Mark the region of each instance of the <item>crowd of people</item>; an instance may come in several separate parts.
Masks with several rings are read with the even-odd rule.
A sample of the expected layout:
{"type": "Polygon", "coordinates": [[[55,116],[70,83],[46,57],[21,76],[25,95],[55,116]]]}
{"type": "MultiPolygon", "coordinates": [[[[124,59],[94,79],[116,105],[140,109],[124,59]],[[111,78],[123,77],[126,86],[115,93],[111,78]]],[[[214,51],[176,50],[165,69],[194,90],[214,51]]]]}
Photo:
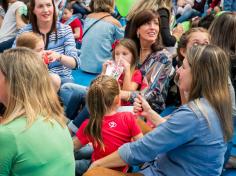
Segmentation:
{"type": "Polygon", "coordinates": [[[236,78],[236,1],[230,0],[135,0],[127,15],[122,17],[116,7],[116,0],[0,0],[0,158],[0,175],[8,176],[13,175],[49,175],[88,176],[103,175],[126,176],[182,175],[221,176],[227,168],[236,169],[236,155],[230,151],[236,146],[233,140],[234,128],[236,124],[236,107],[235,100],[236,78]],[[80,85],[74,78],[73,72],[79,71],[92,77],[89,86],[80,85]]]}

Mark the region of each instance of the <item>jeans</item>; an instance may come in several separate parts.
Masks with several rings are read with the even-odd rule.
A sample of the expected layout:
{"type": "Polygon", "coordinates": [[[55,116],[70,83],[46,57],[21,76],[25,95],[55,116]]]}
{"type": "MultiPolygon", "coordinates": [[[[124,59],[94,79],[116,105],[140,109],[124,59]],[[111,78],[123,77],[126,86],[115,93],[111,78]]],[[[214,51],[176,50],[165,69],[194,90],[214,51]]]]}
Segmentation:
{"type": "Polygon", "coordinates": [[[86,145],[79,150],[80,151],[75,152],[75,158],[76,162],[75,160],[76,166],[76,176],[81,175],[85,172],[86,172],[89,167],[91,163],[91,156],[93,152],[93,147],[90,145],[88,144],[86,145]]]}
{"type": "Polygon", "coordinates": [[[12,46],[14,42],[15,38],[11,38],[13,39],[10,39],[1,43],[0,44],[0,53],[4,52],[4,50],[12,48],[12,46]]]}
{"type": "Polygon", "coordinates": [[[181,23],[190,19],[196,16],[201,16],[201,13],[198,11],[194,9],[189,9],[191,10],[186,11],[177,19],[176,20],[177,25],[179,23],[181,23]]]}
{"type": "Polygon", "coordinates": [[[73,120],[78,113],[78,112],[82,105],[83,107],[85,103],[85,96],[87,93],[87,87],[72,83],[65,83],[61,86],[59,94],[64,105],[65,113],[68,118],[72,120],[73,120]]]}
{"type": "Polygon", "coordinates": [[[236,11],[236,1],[234,0],[224,0],[224,4],[223,5],[224,11],[236,11]]]}

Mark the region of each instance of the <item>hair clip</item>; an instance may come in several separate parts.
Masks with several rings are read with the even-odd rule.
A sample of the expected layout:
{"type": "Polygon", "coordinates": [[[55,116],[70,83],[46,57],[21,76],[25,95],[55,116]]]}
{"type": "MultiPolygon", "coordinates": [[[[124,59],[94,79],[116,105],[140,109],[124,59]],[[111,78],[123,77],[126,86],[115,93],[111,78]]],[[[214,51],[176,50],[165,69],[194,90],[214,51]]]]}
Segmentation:
{"type": "Polygon", "coordinates": [[[115,40],[115,41],[112,45],[112,49],[114,50],[116,46],[120,43],[120,40],[115,40]]]}

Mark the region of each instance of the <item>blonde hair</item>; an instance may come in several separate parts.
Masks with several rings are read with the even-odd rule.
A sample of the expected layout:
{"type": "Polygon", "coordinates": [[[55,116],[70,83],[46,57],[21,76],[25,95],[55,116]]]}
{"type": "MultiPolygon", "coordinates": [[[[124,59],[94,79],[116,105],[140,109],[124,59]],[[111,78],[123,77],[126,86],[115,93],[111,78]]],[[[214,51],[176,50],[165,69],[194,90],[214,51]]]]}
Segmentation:
{"type": "Polygon", "coordinates": [[[39,34],[32,32],[26,32],[21,34],[17,37],[16,42],[16,46],[19,47],[24,47],[32,49],[35,49],[37,44],[44,39],[43,38],[40,34],[39,34]]]}
{"type": "Polygon", "coordinates": [[[206,98],[211,105],[217,113],[220,121],[225,140],[229,140],[231,137],[233,132],[232,121],[232,109],[230,96],[228,84],[229,72],[229,59],[225,52],[220,48],[216,46],[212,45],[207,45],[201,46],[197,45],[199,46],[194,46],[187,51],[187,55],[186,59],[187,59],[191,68],[192,76],[192,83],[189,96],[189,101],[194,101],[202,97],[206,98]]]}
{"type": "Polygon", "coordinates": [[[120,93],[119,85],[117,81],[113,78],[109,76],[105,75],[100,75],[92,82],[88,91],[87,98],[87,102],[88,108],[90,115],[90,119],[88,124],[86,128],[85,129],[85,133],[94,138],[95,144],[95,145],[99,145],[104,150],[104,146],[101,131],[102,131],[102,127],[103,117],[108,111],[110,111],[114,104],[115,97],[120,93]]]}
{"type": "Polygon", "coordinates": [[[39,116],[43,116],[46,121],[51,121],[55,120],[63,127],[65,127],[65,118],[63,114],[63,109],[60,104],[56,93],[51,83],[49,76],[48,71],[43,62],[36,53],[29,49],[18,47],[20,48],[11,49],[6,51],[0,55],[0,70],[5,77],[7,83],[8,89],[8,97],[6,105],[6,109],[1,120],[1,124],[5,124],[9,123],[19,117],[24,116],[27,120],[27,126],[29,127],[39,116]]]}
{"type": "Polygon", "coordinates": [[[169,10],[170,13],[172,5],[172,4],[171,0],[138,0],[140,1],[136,1],[136,2],[132,7],[129,12],[126,18],[128,21],[132,19],[135,15],[141,12],[146,9],[150,9],[156,11],[160,8],[165,8],[169,10]]]}

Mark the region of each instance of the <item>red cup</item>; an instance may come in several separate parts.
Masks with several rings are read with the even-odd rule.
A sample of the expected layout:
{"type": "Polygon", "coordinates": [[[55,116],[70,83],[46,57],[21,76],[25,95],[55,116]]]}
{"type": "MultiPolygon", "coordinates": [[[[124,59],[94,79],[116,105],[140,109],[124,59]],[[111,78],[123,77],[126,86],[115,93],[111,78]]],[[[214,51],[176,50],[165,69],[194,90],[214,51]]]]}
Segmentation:
{"type": "Polygon", "coordinates": [[[49,60],[47,54],[45,54],[43,58],[45,64],[48,65],[49,64],[49,60]]]}

